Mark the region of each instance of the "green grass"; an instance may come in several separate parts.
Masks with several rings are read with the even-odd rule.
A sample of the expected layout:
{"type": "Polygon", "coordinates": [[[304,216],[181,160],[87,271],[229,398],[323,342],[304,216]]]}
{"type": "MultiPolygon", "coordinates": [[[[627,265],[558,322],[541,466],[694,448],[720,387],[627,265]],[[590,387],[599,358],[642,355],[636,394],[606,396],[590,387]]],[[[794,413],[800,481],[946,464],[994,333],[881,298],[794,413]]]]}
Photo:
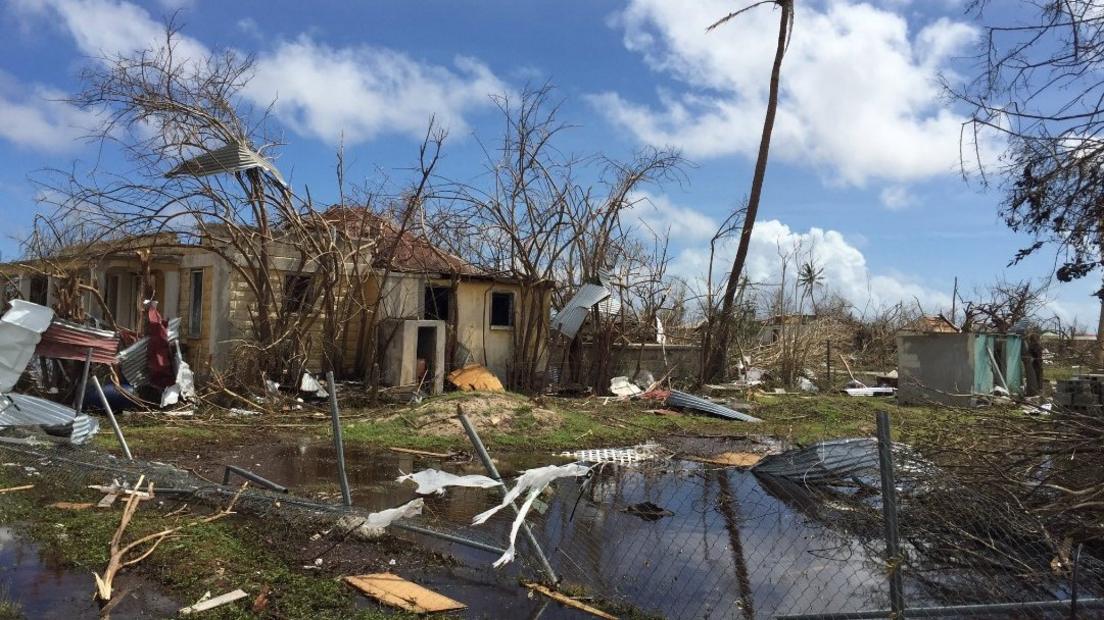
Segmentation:
{"type": "MultiPolygon", "coordinates": [[[[215,619],[241,619],[274,617],[334,619],[353,618],[362,620],[398,617],[378,609],[356,609],[354,601],[357,594],[339,581],[301,569],[275,551],[269,528],[245,518],[237,516],[189,527],[164,542],[135,569],[160,584],[184,605],[196,600],[208,591],[217,594],[240,587],[251,595],[247,599],[206,612],[203,617],[215,619]],[[270,604],[261,614],[254,614],[250,609],[252,599],[265,586],[271,587],[270,604]]],[[[32,492],[0,495],[0,521],[17,524],[42,547],[64,564],[83,571],[102,571],[107,564],[109,543],[117,527],[121,511],[84,510],[79,511],[50,508],[47,504],[59,498],[73,499],[74,490],[54,487],[38,482],[32,492]]],[[[137,513],[123,541],[195,520],[195,515],[168,516],[151,507],[143,506],[137,513]]],[[[5,603],[0,603],[0,620],[21,617],[4,615],[5,603]]],[[[88,588],[90,596],[95,585],[89,574],[88,588]]]]}

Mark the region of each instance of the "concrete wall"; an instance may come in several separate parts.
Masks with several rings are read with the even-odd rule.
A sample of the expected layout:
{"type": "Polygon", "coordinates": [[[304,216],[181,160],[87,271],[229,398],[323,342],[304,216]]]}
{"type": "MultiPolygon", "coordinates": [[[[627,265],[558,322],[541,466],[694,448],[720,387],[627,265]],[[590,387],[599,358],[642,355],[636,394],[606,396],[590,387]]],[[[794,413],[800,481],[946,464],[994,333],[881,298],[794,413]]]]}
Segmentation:
{"type": "Polygon", "coordinates": [[[431,345],[433,359],[427,360],[431,365],[433,373],[431,386],[425,386],[434,393],[440,393],[443,389],[446,366],[445,361],[445,349],[446,325],[444,321],[391,319],[382,322],[379,326],[382,355],[380,369],[382,382],[387,385],[396,386],[407,386],[416,384],[419,380],[417,369],[419,328],[433,328],[435,338],[431,345]]]}
{"type": "MultiPolygon", "coordinates": [[[[636,370],[639,358],[641,369],[649,371],[658,379],[671,371],[671,379],[677,383],[694,383],[699,380],[701,368],[701,350],[698,345],[688,344],[679,344],[662,346],[656,343],[645,343],[641,352],[641,344],[630,344],[623,348],[619,346],[612,351],[611,365],[613,376],[623,375],[632,378],[636,370]]],[[[592,362],[595,358],[595,344],[585,342],[582,346],[583,358],[581,372],[583,378],[589,377],[592,362]]],[[[564,344],[559,344],[552,350],[550,365],[561,376],[566,376],[566,369],[561,369],[564,358],[564,344]]],[[[604,390],[607,386],[601,386],[604,390]]]]}
{"type": "Polygon", "coordinates": [[[899,381],[897,397],[900,404],[921,404],[936,403],[957,406],[971,406],[976,400],[976,395],[989,395],[1000,382],[993,371],[990,350],[996,358],[1002,358],[1004,379],[1010,392],[1015,395],[1022,394],[1023,369],[1020,354],[1023,341],[1015,335],[975,333],[916,333],[897,335],[899,381]],[[1003,356],[998,352],[1003,348],[1003,356]]]}

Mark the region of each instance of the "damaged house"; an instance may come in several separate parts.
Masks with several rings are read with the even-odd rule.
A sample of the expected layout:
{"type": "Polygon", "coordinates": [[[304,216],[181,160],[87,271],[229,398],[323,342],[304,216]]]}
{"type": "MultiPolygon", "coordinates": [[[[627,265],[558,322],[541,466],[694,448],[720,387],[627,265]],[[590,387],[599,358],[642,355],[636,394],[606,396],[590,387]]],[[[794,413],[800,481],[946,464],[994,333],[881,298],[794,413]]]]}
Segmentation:
{"type": "MultiPolygon", "coordinates": [[[[301,336],[305,352],[299,366],[309,371],[332,370],[340,377],[378,379],[382,385],[421,386],[426,391],[439,392],[448,371],[472,363],[483,365],[505,378],[511,365],[541,343],[518,343],[515,326],[532,321],[546,334],[551,284],[535,291],[512,279],[491,274],[439,248],[417,233],[400,229],[385,218],[358,208],[333,208],[321,214],[328,222],[356,223],[355,234],[372,239],[361,256],[344,259],[342,286],[325,288],[317,260],[305,260],[296,240],[291,237],[272,244],[268,282],[284,305],[271,315],[312,314],[311,320],[302,321],[301,336]],[[335,320],[341,329],[327,331],[326,308],[346,308],[335,320]],[[521,295],[535,296],[540,303],[518,303],[521,295]]],[[[230,370],[257,320],[256,281],[249,278],[248,261],[214,230],[197,242],[189,243],[173,235],[137,236],[87,246],[66,248],[46,258],[0,264],[0,274],[5,278],[4,301],[18,298],[58,309],[60,315],[110,329],[143,331],[143,300],[152,297],[165,317],[180,319],[180,342],[183,356],[199,376],[230,370]]]]}

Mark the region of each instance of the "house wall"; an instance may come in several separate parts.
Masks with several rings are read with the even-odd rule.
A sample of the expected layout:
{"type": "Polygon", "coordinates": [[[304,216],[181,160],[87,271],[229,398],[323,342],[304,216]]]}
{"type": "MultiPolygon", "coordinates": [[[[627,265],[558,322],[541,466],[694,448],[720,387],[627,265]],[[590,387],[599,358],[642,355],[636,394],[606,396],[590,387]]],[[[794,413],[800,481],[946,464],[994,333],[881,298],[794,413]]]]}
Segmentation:
{"type": "MultiPolygon", "coordinates": [[[[640,369],[651,372],[657,380],[670,372],[669,378],[676,383],[695,383],[699,380],[701,369],[701,348],[695,344],[682,344],[634,343],[621,347],[615,347],[611,352],[611,368],[612,376],[626,376],[632,379],[637,369],[638,360],[640,369]]],[[[591,369],[597,354],[595,343],[585,341],[581,346],[582,358],[581,377],[591,377],[591,369]]],[[[561,340],[550,353],[552,373],[564,377],[565,343],[561,340]]]]}
{"type": "Polygon", "coordinates": [[[976,402],[976,395],[988,395],[1000,381],[995,376],[988,352],[999,350],[998,342],[1003,342],[1004,352],[1005,379],[1012,394],[1021,394],[1023,373],[1020,355],[1022,340],[1016,335],[974,333],[920,333],[897,335],[899,381],[897,397],[900,404],[926,404],[935,403],[956,406],[970,406],[976,402]]]}

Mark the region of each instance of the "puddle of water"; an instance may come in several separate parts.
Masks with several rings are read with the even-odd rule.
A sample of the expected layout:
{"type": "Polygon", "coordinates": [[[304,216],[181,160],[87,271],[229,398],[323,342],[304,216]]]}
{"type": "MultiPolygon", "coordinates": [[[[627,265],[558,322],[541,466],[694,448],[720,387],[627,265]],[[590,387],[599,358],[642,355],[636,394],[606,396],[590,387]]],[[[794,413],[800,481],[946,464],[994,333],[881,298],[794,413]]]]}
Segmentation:
{"type": "MultiPolygon", "coordinates": [[[[0,588],[10,599],[19,603],[26,618],[46,620],[92,620],[100,618],[100,608],[93,599],[94,583],[91,573],[63,568],[33,543],[22,538],[9,527],[0,527],[0,588]]],[[[124,573],[116,579],[115,588],[124,597],[111,613],[118,618],[158,618],[174,617],[180,605],[159,593],[156,588],[144,580],[124,573]]]]}

